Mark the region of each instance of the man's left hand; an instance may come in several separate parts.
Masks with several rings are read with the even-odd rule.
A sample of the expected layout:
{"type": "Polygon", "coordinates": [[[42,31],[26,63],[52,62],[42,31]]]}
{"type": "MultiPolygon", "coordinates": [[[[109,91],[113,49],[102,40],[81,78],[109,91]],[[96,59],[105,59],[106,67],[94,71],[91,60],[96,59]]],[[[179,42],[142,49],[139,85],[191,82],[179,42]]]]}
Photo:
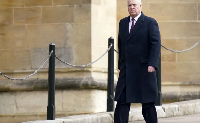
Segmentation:
{"type": "Polygon", "coordinates": [[[148,72],[154,72],[155,71],[155,67],[151,66],[148,66],[148,72]]]}

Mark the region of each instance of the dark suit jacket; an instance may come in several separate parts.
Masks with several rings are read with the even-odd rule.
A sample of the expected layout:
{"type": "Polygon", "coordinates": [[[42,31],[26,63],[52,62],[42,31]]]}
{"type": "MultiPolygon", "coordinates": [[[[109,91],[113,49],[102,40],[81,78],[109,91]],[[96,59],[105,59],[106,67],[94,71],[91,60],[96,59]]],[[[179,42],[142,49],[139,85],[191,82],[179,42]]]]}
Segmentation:
{"type": "Polygon", "coordinates": [[[158,69],[159,59],[161,44],[160,33],[158,25],[155,19],[146,16],[142,13],[131,32],[131,34],[129,34],[129,25],[130,17],[123,18],[120,22],[119,24],[118,45],[119,55],[118,68],[120,71],[115,94],[115,101],[117,101],[124,87],[126,86],[126,102],[129,103],[141,103],[156,102],[157,96],[157,88],[156,71],[152,73],[148,73],[148,66],[153,66],[157,69],[158,69]]]}

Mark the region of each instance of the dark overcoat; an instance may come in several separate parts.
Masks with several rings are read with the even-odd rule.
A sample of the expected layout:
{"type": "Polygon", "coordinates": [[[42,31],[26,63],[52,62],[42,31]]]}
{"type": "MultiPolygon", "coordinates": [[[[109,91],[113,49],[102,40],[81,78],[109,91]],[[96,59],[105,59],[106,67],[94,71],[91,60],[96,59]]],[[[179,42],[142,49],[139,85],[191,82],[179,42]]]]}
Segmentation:
{"type": "Polygon", "coordinates": [[[151,73],[148,72],[148,66],[154,66],[157,71],[158,68],[159,60],[161,44],[160,33],[159,29],[158,24],[155,19],[146,16],[142,13],[140,17],[138,19],[133,29],[129,35],[129,26],[130,16],[122,19],[119,23],[118,45],[119,55],[118,68],[120,71],[115,94],[115,101],[117,101],[118,100],[123,89],[126,85],[126,102],[129,103],[141,103],[156,102],[158,90],[157,91],[157,86],[156,71],[151,73]]]}

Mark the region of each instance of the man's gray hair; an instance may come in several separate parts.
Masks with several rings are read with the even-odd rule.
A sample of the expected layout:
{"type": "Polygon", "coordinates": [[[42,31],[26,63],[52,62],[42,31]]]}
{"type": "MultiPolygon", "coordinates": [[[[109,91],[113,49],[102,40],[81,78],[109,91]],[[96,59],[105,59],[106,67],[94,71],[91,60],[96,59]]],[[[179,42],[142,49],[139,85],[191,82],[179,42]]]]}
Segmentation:
{"type": "MultiPolygon", "coordinates": [[[[137,0],[140,5],[142,4],[142,1],[141,0],[137,0]]],[[[127,5],[128,3],[128,2],[131,0],[127,0],[127,5]]]]}

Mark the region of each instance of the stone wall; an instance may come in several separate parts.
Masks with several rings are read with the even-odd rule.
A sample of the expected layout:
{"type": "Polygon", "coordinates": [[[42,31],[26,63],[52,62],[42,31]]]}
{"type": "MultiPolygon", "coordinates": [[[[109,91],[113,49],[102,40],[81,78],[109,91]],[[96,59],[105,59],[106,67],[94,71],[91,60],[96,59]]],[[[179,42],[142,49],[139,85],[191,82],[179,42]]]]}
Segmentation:
{"type": "MultiPolygon", "coordinates": [[[[90,62],[91,58],[90,57],[91,45],[90,47],[91,37],[91,16],[90,1],[85,0],[83,1],[76,2],[65,0],[43,0],[39,1],[31,0],[1,0],[0,3],[1,10],[0,29],[1,38],[0,42],[1,58],[1,69],[5,71],[6,69],[11,71],[18,70],[25,71],[34,69],[39,67],[44,61],[48,55],[48,45],[51,43],[55,43],[58,50],[56,54],[68,62],[78,64],[90,62]],[[82,48],[78,48],[77,46],[80,42],[82,44],[82,48]],[[80,57],[74,57],[79,55],[81,53],[80,57]],[[9,60],[12,58],[14,60],[9,60]]],[[[56,66],[57,67],[65,68],[65,66],[61,64],[56,66]]]]}
{"type": "MultiPolygon", "coordinates": [[[[0,3],[0,59],[1,59],[0,63],[1,71],[6,72],[12,76],[13,70],[15,74],[21,71],[26,72],[37,68],[45,61],[48,56],[48,48],[50,43],[56,43],[56,55],[67,62],[80,65],[89,63],[97,59],[106,51],[107,47],[108,38],[112,36],[112,37],[116,38],[116,1],[98,0],[79,0],[75,1],[69,0],[42,0],[38,1],[32,0],[1,0],[0,3]]],[[[101,61],[93,65],[92,67],[103,69],[107,68],[107,54],[101,61]]],[[[67,68],[69,67],[57,61],[56,62],[56,68],[67,68]]],[[[47,64],[44,68],[48,68],[47,64]]]]}
{"type": "MultiPolygon", "coordinates": [[[[55,43],[56,49],[56,55],[60,58],[69,63],[77,65],[83,65],[96,60],[104,53],[105,53],[108,47],[108,38],[112,36],[116,40],[116,6],[117,2],[114,0],[0,0],[0,71],[13,78],[22,78],[32,73],[39,68],[48,57],[50,43],[55,43]]],[[[107,83],[107,66],[108,58],[107,53],[103,58],[91,66],[84,68],[72,68],[58,61],[56,63],[56,113],[62,112],[69,113],[79,113],[102,112],[106,111],[106,101],[107,97],[106,93],[107,83]]],[[[10,80],[0,76],[0,117],[3,116],[32,115],[33,112],[37,115],[46,113],[47,102],[48,76],[48,61],[41,70],[35,75],[28,79],[22,81],[10,80]],[[33,109],[39,109],[37,111],[33,109]]]]}
{"type": "MultiPolygon", "coordinates": [[[[48,48],[50,43],[55,43],[56,47],[56,55],[60,58],[69,63],[77,65],[81,65],[89,63],[99,58],[108,48],[108,38],[112,36],[116,39],[116,1],[98,0],[79,0],[75,1],[71,0],[43,0],[39,1],[31,0],[1,0],[0,3],[0,63],[1,72],[12,77],[19,78],[24,77],[34,72],[34,70],[38,69],[47,58],[48,56],[48,48]]],[[[76,78],[76,75],[80,78],[91,77],[96,80],[101,79],[107,82],[107,77],[104,75],[107,70],[107,53],[103,58],[96,63],[86,68],[72,68],[56,60],[56,78],[76,78]],[[90,74],[76,74],[70,74],[85,71],[90,71],[90,74]]],[[[48,79],[47,73],[48,63],[42,68],[37,75],[31,77],[37,79],[48,79]]],[[[5,79],[0,75],[0,79],[3,83],[5,79]]]]}
{"type": "MultiPolygon", "coordinates": [[[[200,0],[142,0],[143,12],[146,15],[155,18],[158,22],[160,28],[162,44],[163,45],[171,49],[178,50],[183,50],[188,48],[192,46],[200,40],[200,0]]],[[[196,96],[192,98],[199,98],[200,88],[199,89],[200,79],[199,75],[200,71],[200,45],[199,45],[187,52],[181,53],[174,53],[163,48],[161,48],[162,76],[162,91],[164,94],[164,99],[175,99],[176,101],[181,100],[189,99],[189,97],[196,96]],[[188,89],[192,87],[192,90],[188,89]]],[[[126,0],[118,0],[117,7],[117,21],[118,21],[128,15],[127,5],[126,0]]]]}

